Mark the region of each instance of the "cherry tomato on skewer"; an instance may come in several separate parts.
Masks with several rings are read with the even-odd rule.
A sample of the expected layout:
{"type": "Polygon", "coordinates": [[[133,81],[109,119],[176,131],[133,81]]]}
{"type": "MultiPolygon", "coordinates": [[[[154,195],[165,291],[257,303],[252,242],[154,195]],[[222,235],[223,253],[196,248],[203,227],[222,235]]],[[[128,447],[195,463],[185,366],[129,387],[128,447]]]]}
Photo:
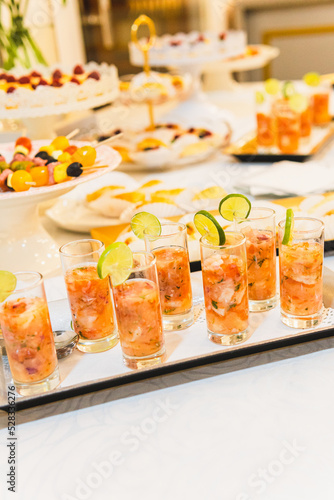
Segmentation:
{"type": "Polygon", "coordinates": [[[13,174],[11,178],[11,186],[14,190],[15,191],[20,192],[29,190],[31,188],[31,184],[33,181],[31,174],[24,170],[18,170],[13,173],[13,174]]]}
{"type": "Polygon", "coordinates": [[[15,146],[22,146],[28,150],[28,153],[30,153],[32,149],[32,144],[30,139],[26,137],[21,137],[16,140],[15,146]]]}
{"type": "Polygon", "coordinates": [[[55,150],[61,150],[63,151],[70,146],[69,141],[66,136],[58,136],[60,137],[56,137],[52,142],[51,145],[54,146],[55,150]]]}
{"type": "Polygon", "coordinates": [[[48,168],[44,166],[38,166],[31,169],[30,172],[32,179],[36,184],[36,187],[44,186],[48,184],[49,175],[48,170],[48,168]]]}
{"type": "Polygon", "coordinates": [[[93,166],[96,160],[96,151],[93,147],[89,146],[85,146],[80,148],[74,153],[74,154],[72,158],[73,162],[78,162],[82,164],[84,166],[93,166]]]}
{"type": "Polygon", "coordinates": [[[78,147],[74,145],[71,145],[65,149],[64,152],[66,152],[70,154],[71,155],[72,155],[77,151],[78,147]]]}

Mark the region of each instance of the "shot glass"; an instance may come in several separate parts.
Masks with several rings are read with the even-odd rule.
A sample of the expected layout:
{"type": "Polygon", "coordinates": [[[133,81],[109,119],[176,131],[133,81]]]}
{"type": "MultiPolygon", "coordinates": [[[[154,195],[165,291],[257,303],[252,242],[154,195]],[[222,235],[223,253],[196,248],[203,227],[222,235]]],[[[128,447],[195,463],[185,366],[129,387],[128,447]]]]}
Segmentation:
{"type": "Polygon", "coordinates": [[[125,365],[133,369],[144,368],[162,363],[165,358],[165,345],[164,341],[159,289],[155,258],[152,253],[138,252],[133,254],[134,263],[132,271],[128,279],[123,283],[116,286],[112,285],[120,341],[125,365]]]}
{"type": "Polygon", "coordinates": [[[202,237],[200,241],[203,284],[207,327],[209,340],[224,345],[233,345],[243,342],[249,337],[248,328],[249,313],[248,302],[247,269],[246,246],[246,238],[241,232],[226,232],[226,243],[221,246],[215,246],[207,242],[206,238],[202,237]]]}
{"type": "Polygon", "coordinates": [[[280,99],[274,103],[273,110],[275,117],[278,149],[285,154],[291,154],[296,152],[299,147],[301,132],[301,115],[290,108],[288,100],[280,99]]]}
{"type": "Polygon", "coordinates": [[[161,225],[162,228],[161,235],[157,237],[153,237],[144,232],[147,251],[151,251],[155,256],[158,274],[161,306],[162,308],[164,330],[169,331],[185,329],[192,324],[194,320],[192,302],[192,292],[190,272],[189,256],[187,242],[187,229],[185,225],[180,223],[167,223],[161,225]]]}
{"type": "Polygon", "coordinates": [[[0,307],[0,321],[9,363],[14,383],[18,393],[25,396],[37,394],[49,391],[57,387],[60,381],[57,358],[53,335],[45,293],[42,275],[36,272],[19,272],[15,274],[17,281],[17,285],[15,290],[4,302],[0,307]]]}
{"type": "Polygon", "coordinates": [[[308,140],[309,140],[312,131],[313,109],[311,100],[309,98],[309,103],[307,107],[301,114],[301,137],[304,142],[308,140]]]}
{"type": "Polygon", "coordinates": [[[92,239],[84,239],[71,242],[62,246],[59,250],[60,254],[72,317],[73,327],[79,338],[77,347],[81,352],[94,353],[106,351],[116,345],[118,341],[117,331],[115,327],[113,306],[109,282],[109,278],[100,279],[97,273],[97,262],[104,249],[103,242],[92,239]]]}
{"type": "Polygon", "coordinates": [[[331,86],[329,82],[323,82],[318,86],[314,88],[312,95],[313,121],[314,125],[318,125],[320,126],[328,124],[332,120],[329,111],[329,105],[331,86]]]}
{"type": "Polygon", "coordinates": [[[260,104],[256,104],[256,114],[257,130],[256,137],[258,149],[259,152],[266,152],[271,151],[275,144],[275,122],[274,118],[272,114],[271,105],[271,101],[266,101],[260,104]]]}
{"type": "Polygon", "coordinates": [[[266,311],[275,307],[277,302],[276,283],[276,236],[275,211],[269,208],[252,207],[248,219],[235,219],[235,229],[243,233],[246,239],[248,285],[249,310],[253,312],[266,311]]]}
{"type": "Polygon", "coordinates": [[[294,219],[293,237],[287,246],[282,243],[285,229],[285,219],[279,222],[279,251],[280,285],[281,319],[284,324],[294,328],[306,328],[314,326],[320,323],[322,318],[323,298],[322,300],[323,278],[324,232],[324,223],[318,219],[298,217],[294,219]]]}

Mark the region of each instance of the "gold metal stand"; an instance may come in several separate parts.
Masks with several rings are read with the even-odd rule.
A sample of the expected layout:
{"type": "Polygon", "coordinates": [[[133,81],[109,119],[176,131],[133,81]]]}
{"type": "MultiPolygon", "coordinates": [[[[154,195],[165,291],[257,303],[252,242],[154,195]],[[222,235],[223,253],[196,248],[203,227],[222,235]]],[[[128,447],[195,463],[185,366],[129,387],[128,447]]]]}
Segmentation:
{"type": "MultiPolygon", "coordinates": [[[[144,60],[144,70],[147,76],[149,76],[151,70],[149,62],[149,51],[151,47],[153,47],[156,41],[156,32],[155,25],[152,19],[145,15],[141,15],[136,19],[131,28],[131,36],[132,42],[136,44],[138,48],[142,51],[144,60]],[[149,37],[147,43],[140,42],[138,39],[138,28],[143,25],[148,26],[149,32],[149,37]]],[[[151,100],[147,102],[150,122],[150,130],[155,130],[155,124],[154,117],[153,104],[151,100]]]]}

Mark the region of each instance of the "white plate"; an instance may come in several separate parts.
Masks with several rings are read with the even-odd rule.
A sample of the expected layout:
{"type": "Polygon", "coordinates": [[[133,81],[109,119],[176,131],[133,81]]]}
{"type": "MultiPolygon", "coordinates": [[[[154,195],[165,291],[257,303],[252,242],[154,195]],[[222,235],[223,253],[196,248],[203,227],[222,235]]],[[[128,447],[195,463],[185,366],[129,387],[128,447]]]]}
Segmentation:
{"type": "Polygon", "coordinates": [[[92,228],[97,227],[116,225],[121,223],[119,218],[115,218],[105,217],[98,214],[89,208],[85,206],[84,202],[86,195],[104,186],[113,185],[121,185],[125,186],[127,190],[135,190],[139,185],[133,178],[121,172],[112,172],[104,175],[104,176],[77,187],[67,194],[58,199],[56,203],[48,210],[46,211],[46,215],[58,226],[64,229],[76,232],[89,232],[92,228]]]}
{"type": "MultiPolygon", "coordinates": [[[[78,185],[100,177],[108,172],[112,171],[120,164],[121,160],[120,154],[108,146],[101,146],[97,148],[97,155],[96,164],[108,166],[105,168],[97,168],[94,172],[87,174],[82,174],[81,176],[65,182],[49,186],[37,187],[33,187],[27,191],[21,192],[17,192],[9,191],[0,193],[0,205],[6,203],[20,204],[23,199],[31,198],[35,198],[37,202],[43,201],[43,198],[50,197],[48,198],[56,197],[66,191],[73,188],[78,185]]],[[[14,155],[15,142],[1,144],[1,152],[9,163],[14,155]]],[[[34,156],[41,147],[49,144],[49,141],[42,140],[32,142],[33,147],[31,155],[34,156]]],[[[81,147],[88,144],[87,142],[71,141],[71,144],[81,147]]]]}
{"type": "MultiPolygon", "coordinates": [[[[101,168],[90,174],[81,176],[73,180],[51,186],[33,188],[25,192],[12,192],[0,193],[0,261],[3,268],[13,271],[29,271],[38,270],[45,276],[59,267],[60,263],[57,243],[49,235],[42,226],[38,214],[38,204],[67,193],[80,184],[94,180],[117,167],[121,160],[120,155],[108,146],[101,146],[98,150],[98,157],[102,165],[109,165],[105,168],[101,168]]],[[[1,149],[5,157],[12,157],[14,149],[14,142],[9,145],[2,145],[1,149]]],[[[41,146],[50,143],[45,141],[37,141],[33,143],[34,151],[41,146]]],[[[71,220],[71,212],[67,211],[64,217],[71,220]]]]}
{"type": "Polygon", "coordinates": [[[128,148],[130,157],[132,157],[133,162],[122,162],[122,169],[128,171],[149,171],[169,169],[174,169],[183,166],[200,163],[208,159],[229,143],[231,135],[231,128],[225,119],[218,119],[210,121],[204,120],[193,120],[193,123],[189,123],[189,120],[182,119],[177,115],[177,119],[173,119],[173,112],[165,119],[164,123],[175,123],[185,130],[191,127],[210,130],[214,135],[210,138],[205,138],[198,141],[208,144],[208,149],[202,152],[193,155],[181,156],[182,148],[180,151],[166,140],[167,148],[160,148],[156,150],[145,152],[135,152],[136,145],[139,141],[138,135],[141,139],[155,134],[138,130],[130,130],[126,131],[120,140],[115,139],[114,145],[124,146],[128,148]]]}

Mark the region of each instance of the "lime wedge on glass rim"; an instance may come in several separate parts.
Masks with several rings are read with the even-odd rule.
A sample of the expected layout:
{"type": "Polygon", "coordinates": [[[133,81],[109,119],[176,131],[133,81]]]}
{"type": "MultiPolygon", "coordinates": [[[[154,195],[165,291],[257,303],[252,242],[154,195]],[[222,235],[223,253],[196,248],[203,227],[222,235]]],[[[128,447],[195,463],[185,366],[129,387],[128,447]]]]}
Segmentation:
{"type": "Polygon", "coordinates": [[[291,96],[290,96],[288,102],[289,100],[289,107],[294,111],[297,113],[303,113],[308,107],[308,100],[306,96],[301,94],[295,94],[291,96]]]}
{"type": "Polygon", "coordinates": [[[103,279],[109,275],[111,279],[113,286],[117,286],[125,282],[131,273],[133,266],[133,255],[131,250],[124,242],[115,242],[106,248],[100,257],[97,266],[97,271],[99,278],[103,279]]]}
{"type": "Polygon", "coordinates": [[[290,97],[296,93],[294,84],[290,81],[287,81],[283,83],[282,90],[282,94],[285,99],[289,99],[290,97]]]}
{"type": "Polygon", "coordinates": [[[150,213],[143,211],[136,214],[132,217],[131,222],[131,228],[134,234],[140,239],[144,239],[144,233],[153,236],[161,236],[161,225],[159,219],[154,215],[150,213]]]}
{"type": "Polygon", "coordinates": [[[303,80],[306,84],[310,86],[315,87],[319,85],[321,80],[320,81],[320,76],[318,73],[314,72],[310,72],[306,74],[305,74],[303,78],[303,80]]]}
{"type": "Polygon", "coordinates": [[[263,93],[264,92],[258,91],[256,91],[255,94],[255,100],[256,104],[258,104],[259,105],[264,103],[265,101],[265,97],[263,93]]]}
{"type": "Polygon", "coordinates": [[[280,81],[274,78],[270,78],[264,81],[264,88],[266,92],[270,95],[275,95],[279,92],[280,88],[280,81]]]}
{"type": "Polygon", "coordinates": [[[230,194],[222,199],[219,205],[219,211],[221,215],[225,220],[232,221],[236,218],[241,218],[243,219],[248,217],[251,209],[251,203],[245,195],[239,194],[230,194]]]}
{"type": "Polygon", "coordinates": [[[15,289],[16,287],[17,281],[16,276],[12,273],[8,271],[0,271],[0,302],[2,302],[8,298],[15,289]]]}
{"type": "Polygon", "coordinates": [[[285,228],[283,237],[282,242],[283,245],[289,245],[293,238],[294,217],[294,215],[293,211],[291,208],[287,209],[286,214],[285,228]]]}
{"type": "Polygon", "coordinates": [[[201,210],[196,213],[194,217],[194,224],[199,233],[206,238],[206,239],[210,244],[218,246],[225,244],[226,239],[224,231],[218,222],[215,217],[205,210],[201,210]]]}

